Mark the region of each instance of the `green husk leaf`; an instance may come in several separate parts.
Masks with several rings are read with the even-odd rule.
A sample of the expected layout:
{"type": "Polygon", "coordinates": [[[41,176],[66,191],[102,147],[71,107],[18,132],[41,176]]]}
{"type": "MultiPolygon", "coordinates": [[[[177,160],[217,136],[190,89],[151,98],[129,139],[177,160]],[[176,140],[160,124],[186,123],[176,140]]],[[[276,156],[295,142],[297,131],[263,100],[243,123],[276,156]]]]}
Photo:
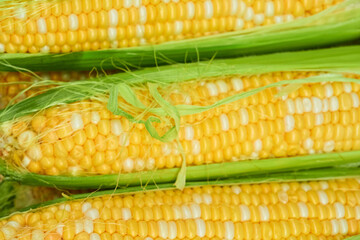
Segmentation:
{"type": "Polygon", "coordinates": [[[347,0],[328,9],[316,15],[281,24],[276,24],[269,26],[203,37],[195,39],[167,42],[159,45],[143,46],[130,48],[80,52],[65,54],[23,54],[19,53],[11,54],[0,54],[1,65],[0,63],[0,71],[15,71],[20,67],[35,71],[66,70],[90,70],[94,68],[105,69],[128,69],[128,67],[161,65],[176,62],[192,62],[202,60],[211,59],[215,54],[217,58],[225,58],[255,54],[304,49],[327,46],[354,40],[360,38],[360,5],[358,0],[347,0]]]}
{"type": "Polygon", "coordinates": [[[360,235],[355,235],[357,236],[353,236],[345,239],[346,240],[359,240],[360,239],[360,235]]]}
{"type": "MultiPolygon", "coordinates": [[[[316,180],[324,180],[356,177],[360,176],[360,168],[323,168],[313,170],[284,172],[278,173],[269,173],[258,175],[253,175],[239,176],[222,180],[209,180],[203,181],[187,182],[185,188],[209,185],[223,185],[246,184],[264,183],[273,182],[309,181],[316,180]]],[[[124,188],[113,189],[80,194],[71,195],[71,199],[66,198],[60,198],[31,206],[18,211],[21,212],[26,212],[39,209],[50,205],[57,204],[71,200],[76,200],[85,199],[109,195],[117,195],[132,194],[147,191],[151,191],[175,189],[174,185],[167,183],[163,184],[151,184],[144,186],[131,186],[124,188]]]]}
{"type": "Polygon", "coordinates": [[[3,181],[0,184],[0,216],[4,216],[8,215],[15,210],[15,203],[16,191],[15,189],[16,187],[13,182],[3,181]]]}

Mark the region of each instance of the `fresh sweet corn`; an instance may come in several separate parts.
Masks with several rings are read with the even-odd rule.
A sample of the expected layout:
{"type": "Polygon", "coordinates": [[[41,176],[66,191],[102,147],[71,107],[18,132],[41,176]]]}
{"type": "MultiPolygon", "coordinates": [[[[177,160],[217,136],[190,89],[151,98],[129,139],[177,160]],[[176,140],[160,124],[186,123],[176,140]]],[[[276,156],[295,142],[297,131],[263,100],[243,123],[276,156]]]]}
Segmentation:
{"type": "MultiPolygon", "coordinates": [[[[285,157],[311,154],[360,150],[359,84],[351,83],[329,82],[303,84],[300,88],[282,97],[275,96],[282,89],[271,88],[246,98],[200,113],[181,117],[181,125],[179,135],[180,149],[176,141],[164,143],[151,137],[143,124],[132,124],[127,118],[112,114],[101,100],[87,100],[50,108],[40,112],[31,117],[20,118],[15,122],[2,125],[2,141],[3,147],[0,152],[2,158],[34,173],[49,175],[65,175],[110,174],[136,172],[147,170],[180,167],[185,156],[187,166],[253,159],[263,159],[273,157],[285,157]]],[[[267,74],[248,76],[234,75],[208,79],[202,81],[177,83],[163,89],[161,93],[172,105],[210,105],[229,96],[283,80],[300,79],[320,74],[320,72],[276,72],[267,74]]],[[[134,90],[146,106],[152,106],[153,101],[145,87],[134,90]]],[[[168,129],[166,122],[154,124],[161,133],[168,129]]],[[[354,74],[347,77],[360,78],[354,74]]],[[[119,102],[125,101],[119,97],[119,102]]]]}
{"type": "Polygon", "coordinates": [[[5,5],[0,11],[0,52],[15,53],[32,53],[43,52],[60,53],[115,48],[123,48],[151,44],[156,44],[168,41],[186,39],[250,28],[291,21],[298,18],[307,17],[320,12],[342,1],[343,0],[244,0],[197,0],[191,1],[185,0],[175,1],[145,0],[106,0],[102,1],[94,0],[59,0],[30,2],[23,0],[10,3],[7,9],[5,5]]]}
{"type": "Polygon", "coordinates": [[[5,219],[0,222],[0,239],[59,239],[70,240],[89,239],[93,240],[104,239],[222,239],[230,240],[235,239],[344,239],[349,236],[360,234],[360,185],[356,179],[342,179],[340,180],[280,183],[269,183],[223,186],[208,186],[187,188],[182,191],[176,190],[152,191],[118,195],[114,194],[65,202],[24,213],[15,214],[5,219]]]}

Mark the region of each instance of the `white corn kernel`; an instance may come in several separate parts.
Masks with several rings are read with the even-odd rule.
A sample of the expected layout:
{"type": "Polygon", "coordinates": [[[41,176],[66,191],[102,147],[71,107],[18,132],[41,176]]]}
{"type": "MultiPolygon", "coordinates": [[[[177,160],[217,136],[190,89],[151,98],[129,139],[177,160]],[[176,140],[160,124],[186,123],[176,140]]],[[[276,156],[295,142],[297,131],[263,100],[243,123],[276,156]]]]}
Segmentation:
{"type": "Polygon", "coordinates": [[[196,234],[198,237],[203,238],[205,235],[206,231],[206,227],[205,223],[203,219],[195,219],[196,229],[196,234]]]}
{"type": "Polygon", "coordinates": [[[287,105],[288,114],[291,114],[289,115],[295,114],[295,108],[296,110],[295,105],[295,104],[293,100],[292,99],[288,99],[285,101],[286,107],[287,105]]]}
{"type": "Polygon", "coordinates": [[[101,120],[100,116],[98,112],[91,112],[91,122],[95,124],[96,124],[101,120]]]}
{"type": "Polygon", "coordinates": [[[85,202],[84,204],[83,202],[82,209],[83,214],[84,213],[88,211],[88,210],[92,208],[92,207],[91,203],[85,202]]]}
{"type": "Polygon", "coordinates": [[[192,218],[200,218],[201,216],[201,209],[199,205],[197,204],[191,204],[190,207],[191,212],[192,216],[192,218]]]}
{"type": "Polygon", "coordinates": [[[337,219],[344,218],[345,214],[345,208],[343,204],[339,202],[335,202],[334,204],[336,215],[336,217],[337,219]]]}
{"type": "Polygon", "coordinates": [[[168,235],[168,239],[175,239],[177,236],[177,226],[175,222],[174,221],[170,221],[169,223],[168,221],[168,226],[169,230],[168,235]]]}
{"type": "MultiPolygon", "coordinates": [[[[226,221],[225,223],[224,221],[225,231],[225,240],[230,240],[234,239],[235,231],[234,223],[231,221],[226,221]]],[[[205,224],[204,225],[205,227],[205,224]]]]}
{"type": "Polygon", "coordinates": [[[85,213],[85,216],[92,220],[98,219],[99,217],[99,212],[98,210],[94,208],[92,208],[88,209],[85,213]]]}
{"type": "Polygon", "coordinates": [[[33,160],[37,161],[41,159],[43,155],[42,156],[42,151],[40,145],[38,144],[34,144],[30,146],[26,153],[27,153],[27,156],[31,158],[33,160]]]}
{"type": "Polygon", "coordinates": [[[319,113],[315,115],[315,125],[319,126],[317,125],[322,125],[324,121],[324,115],[321,113],[319,113]]]}
{"type": "Polygon", "coordinates": [[[293,130],[295,126],[295,120],[293,116],[291,115],[287,115],[287,117],[286,115],[284,119],[285,123],[285,132],[289,132],[293,130]]]}
{"type": "Polygon", "coordinates": [[[331,219],[333,220],[330,220],[332,227],[332,235],[337,235],[339,232],[339,222],[335,219],[331,219]]]}
{"type": "Polygon", "coordinates": [[[302,183],[301,186],[302,189],[306,192],[307,192],[313,188],[308,184],[306,183],[302,183]]]}
{"type": "Polygon", "coordinates": [[[117,38],[117,29],[115,27],[112,27],[108,28],[108,39],[111,41],[115,41],[117,38]]]}
{"type": "Polygon", "coordinates": [[[36,133],[30,130],[28,130],[23,132],[18,136],[17,140],[20,146],[26,148],[34,141],[35,141],[36,133]]]}
{"type": "Polygon", "coordinates": [[[265,5],[265,13],[266,17],[273,17],[275,12],[274,3],[271,1],[267,1],[265,5]]]}
{"type": "Polygon", "coordinates": [[[90,236],[90,240],[101,240],[101,238],[99,234],[97,233],[91,233],[90,236]]]}
{"type": "Polygon", "coordinates": [[[109,14],[109,23],[110,27],[117,27],[118,23],[118,11],[115,9],[111,9],[108,14],[109,14]]]}
{"type": "Polygon", "coordinates": [[[75,220],[75,234],[78,234],[84,231],[84,227],[83,222],[82,220],[75,220]]]}
{"type": "Polygon", "coordinates": [[[30,164],[31,160],[28,156],[24,155],[22,162],[22,166],[26,168],[29,164],[30,164]]]}
{"type": "Polygon", "coordinates": [[[260,139],[258,139],[254,141],[254,151],[256,152],[260,152],[262,149],[262,140],[260,139]]]}
{"type": "Polygon", "coordinates": [[[301,98],[296,98],[295,101],[295,110],[296,114],[303,114],[304,110],[303,106],[303,102],[301,98]]]}
{"type": "Polygon", "coordinates": [[[214,83],[217,85],[219,92],[220,93],[224,93],[228,92],[228,87],[226,83],[222,80],[219,80],[214,83]]]}
{"type": "Polygon", "coordinates": [[[321,99],[316,97],[312,97],[311,99],[312,103],[312,109],[313,113],[320,113],[322,110],[322,101],[321,99]]]}
{"type": "Polygon", "coordinates": [[[243,29],[244,25],[244,20],[240,18],[237,18],[235,24],[235,30],[239,30],[243,29]]]}
{"type": "Polygon", "coordinates": [[[247,205],[242,204],[240,205],[241,217],[241,221],[249,221],[250,219],[250,210],[247,205]]]}
{"type": "Polygon", "coordinates": [[[329,101],[329,107],[330,111],[338,111],[339,109],[339,102],[337,97],[335,96],[334,96],[330,98],[329,101]]]}
{"type": "Polygon", "coordinates": [[[40,17],[37,21],[37,25],[38,33],[42,34],[46,34],[47,32],[47,27],[46,22],[44,18],[40,17]]]}
{"type": "Polygon", "coordinates": [[[260,13],[261,14],[255,14],[254,18],[254,22],[256,25],[260,25],[264,23],[265,18],[264,14],[260,13]]]}
{"type": "Polygon", "coordinates": [[[85,232],[87,232],[89,234],[93,233],[94,229],[94,224],[92,220],[88,219],[84,219],[83,227],[85,232]]]}
{"type": "Polygon", "coordinates": [[[232,78],[231,79],[231,83],[234,90],[238,92],[239,91],[243,90],[244,86],[243,87],[243,82],[240,78],[234,77],[232,78]]]}
{"type": "Polygon", "coordinates": [[[71,126],[74,131],[78,130],[83,129],[84,126],[82,116],[78,113],[73,113],[71,117],[71,126]]]}
{"type": "Polygon", "coordinates": [[[139,10],[139,18],[140,24],[145,24],[147,20],[147,10],[145,6],[141,6],[139,10]]]}
{"type": "Polygon", "coordinates": [[[192,126],[185,126],[184,130],[185,132],[185,140],[186,140],[190,141],[194,139],[194,130],[192,126]]]}
{"type": "Polygon", "coordinates": [[[265,205],[259,205],[260,219],[260,221],[269,221],[270,217],[269,211],[267,206],[265,205]]]}
{"type": "Polygon", "coordinates": [[[333,96],[333,89],[332,85],[328,83],[329,84],[325,84],[324,86],[325,90],[325,95],[328,99],[329,98],[333,96]]]}
{"type": "Polygon", "coordinates": [[[210,96],[217,96],[219,94],[218,91],[216,84],[212,83],[207,83],[206,86],[208,90],[210,96]]]}
{"type": "Polygon", "coordinates": [[[352,87],[351,83],[343,83],[344,88],[344,92],[348,93],[352,92],[352,87]]]}
{"type": "Polygon", "coordinates": [[[31,234],[32,236],[31,235],[31,240],[43,240],[45,236],[44,232],[41,230],[33,230],[31,234]]]}
{"type": "Polygon", "coordinates": [[[183,219],[191,219],[192,217],[191,212],[189,207],[185,205],[181,206],[181,207],[183,219]]]}
{"type": "Polygon", "coordinates": [[[339,222],[339,231],[341,235],[347,235],[348,233],[348,227],[347,220],[343,219],[341,219],[337,222],[339,222]]]}
{"type": "Polygon", "coordinates": [[[304,112],[311,112],[312,110],[312,103],[310,99],[308,98],[303,98],[303,106],[304,112]]]}
{"type": "Polygon", "coordinates": [[[329,100],[325,98],[325,99],[322,100],[323,112],[328,112],[329,110],[329,100]]]}
{"type": "Polygon", "coordinates": [[[231,14],[232,16],[236,14],[237,12],[238,4],[238,0],[231,0],[231,14]]]}
{"type": "Polygon", "coordinates": [[[319,199],[320,203],[324,205],[328,204],[329,202],[328,197],[325,191],[321,190],[317,191],[317,192],[319,199]]]}
{"type": "Polygon", "coordinates": [[[360,104],[359,103],[359,97],[357,93],[351,93],[352,102],[353,104],[351,105],[355,108],[358,108],[360,104]]]}
{"type": "Polygon", "coordinates": [[[212,203],[212,198],[210,194],[206,193],[202,194],[203,201],[204,203],[209,205],[210,204],[212,203]]]}
{"type": "Polygon", "coordinates": [[[240,17],[242,17],[245,13],[247,7],[245,2],[244,1],[240,1],[240,7],[239,5],[240,10],[237,16],[240,17]]]}
{"type": "Polygon", "coordinates": [[[122,215],[122,219],[126,221],[126,220],[130,220],[132,217],[131,210],[128,208],[123,208],[121,209],[122,215]]]}
{"type": "Polygon", "coordinates": [[[159,236],[163,239],[167,239],[169,231],[168,230],[168,224],[163,220],[161,220],[159,221],[158,222],[159,236]]]}
{"type": "Polygon", "coordinates": [[[124,0],[123,7],[126,8],[130,8],[133,4],[132,5],[132,0],[124,0]]]}
{"type": "Polygon", "coordinates": [[[283,23],[284,19],[283,21],[283,16],[275,16],[274,19],[275,23],[278,24],[283,23]]]}
{"type": "Polygon", "coordinates": [[[229,124],[229,120],[226,114],[222,114],[220,115],[220,119],[221,127],[222,131],[228,131],[230,127],[229,124]]]}
{"type": "Polygon", "coordinates": [[[356,206],[355,209],[355,218],[356,220],[360,220],[360,206],[356,206]]]}
{"type": "Polygon", "coordinates": [[[187,2],[187,19],[190,20],[194,18],[195,14],[195,6],[193,2],[187,2]]]}
{"type": "Polygon", "coordinates": [[[120,136],[120,135],[122,132],[122,128],[121,121],[118,119],[114,119],[110,121],[111,123],[111,132],[116,136],[120,136]]]}
{"type": "Polygon", "coordinates": [[[204,3],[205,14],[204,15],[205,19],[211,19],[213,16],[213,11],[214,13],[212,1],[208,0],[206,0],[204,3]]]}
{"type": "Polygon", "coordinates": [[[183,30],[183,22],[181,21],[175,21],[174,26],[174,34],[177,35],[181,34],[183,30]]]}
{"type": "Polygon", "coordinates": [[[240,124],[243,125],[247,125],[249,122],[249,115],[247,109],[243,108],[242,107],[239,111],[240,117],[240,124]]]}
{"type": "Polygon", "coordinates": [[[252,7],[247,7],[245,12],[244,19],[246,21],[251,21],[253,19],[254,15],[254,11],[252,7]]]}
{"type": "Polygon", "coordinates": [[[297,204],[299,209],[300,217],[302,218],[306,218],[304,219],[308,218],[309,214],[309,212],[307,206],[304,202],[299,202],[297,204]]]}
{"type": "Polygon", "coordinates": [[[237,194],[237,195],[241,193],[242,192],[240,187],[238,186],[232,186],[231,188],[233,193],[237,194]]]}
{"type": "Polygon", "coordinates": [[[332,152],[334,150],[335,146],[335,142],[332,140],[328,141],[327,140],[324,144],[324,147],[323,148],[324,152],[332,152]]]}
{"type": "Polygon", "coordinates": [[[78,30],[79,26],[79,23],[78,18],[76,14],[71,14],[68,16],[69,26],[69,30],[74,31],[78,30]]]}
{"type": "Polygon", "coordinates": [[[123,164],[123,168],[125,172],[132,172],[134,168],[134,163],[133,159],[129,158],[128,158],[124,160],[123,164]]]}

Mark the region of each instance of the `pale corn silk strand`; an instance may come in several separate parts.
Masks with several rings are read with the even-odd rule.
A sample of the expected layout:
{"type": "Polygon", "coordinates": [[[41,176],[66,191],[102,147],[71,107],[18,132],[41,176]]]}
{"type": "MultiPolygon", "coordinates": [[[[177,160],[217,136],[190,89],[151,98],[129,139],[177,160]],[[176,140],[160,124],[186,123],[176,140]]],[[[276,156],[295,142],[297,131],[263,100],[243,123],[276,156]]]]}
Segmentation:
{"type": "Polygon", "coordinates": [[[0,17],[1,21],[0,28],[1,35],[0,40],[0,52],[13,53],[63,53],[104,49],[112,49],[151,45],[178,40],[190,39],[230,32],[244,32],[262,26],[268,26],[291,22],[296,19],[306,18],[322,12],[343,1],[337,0],[314,1],[310,0],[275,0],[261,1],[241,0],[171,1],[144,1],[116,0],[98,1],[68,0],[34,1],[16,0],[18,1],[1,1],[0,6],[0,17]]]}
{"type": "Polygon", "coordinates": [[[2,152],[3,158],[19,167],[35,173],[50,175],[74,175],[123,173],[166,168],[181,167],[185,162],[189,165],[196,165],[248,159],[262,159],[272,157],[282,157],[319,153],[359,150],[359,88],[357,75],[328,74],[316,72],[280,72],[247,77],[236,75],[167,85],[164,89],[159,85],[153,85],[152,93],[147,85],[139,85],[115,84],[110,91],[110,100],[105,96],[97,96],[92,101],[87,100],[45,110],[32,116],[28,116],[4,123],[2,127],[4,148],[2,152]],[[182,148],[173,140],[177,137],[182,148]],[[121,97],[116,95],[121,92],[121,97]]]}
{"type": "Polygon", "coordinates": [[[43,92],[64,82],[79,80],[89,79],[103,76],[105,73],[100,73],[96,71],[92,72],[76,72],[50,72],[46,73],[20,72],[0,72],[0,109],[2,109],[9,105],[12,105],[25,99],[42,93],[43,92]]]}
{"type": "Polygon", "coordinates": [[[15,213],[8,217],[4,218],[0,221],[0,239],[7,239],[100,239],[255,239],[343,239],[360,233],[360,185],[356,178],[345,179],[276,183],[240,184],[194,187],[185,188],[183,191],[170,189],[121,194],[101,193],[94,197],[66,201],[21,213],[15,213]]]}

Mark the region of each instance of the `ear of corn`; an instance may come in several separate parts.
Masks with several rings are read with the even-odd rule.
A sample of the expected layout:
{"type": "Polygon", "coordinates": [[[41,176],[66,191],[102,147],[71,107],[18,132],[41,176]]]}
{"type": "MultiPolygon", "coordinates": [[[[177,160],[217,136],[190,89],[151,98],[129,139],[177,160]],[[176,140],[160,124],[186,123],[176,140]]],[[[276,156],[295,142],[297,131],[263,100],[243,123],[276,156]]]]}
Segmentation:
{"type": "MultiPolygon", "coordinates": [[[[43,184],[57,184],[78,185],[72,181],[63,181],[72,177],[50,177],[36,175],[80,175],[99,174],[104,176],[88,177],[93,180],[82,183],[88,187],[96,187],[99,182],[108,186],[116,185],[119,173],[139,172],[147,182],[152,176],[151,171],[145,175],[141,172],[169,168],[168,175],[159,174],[157,178],[164,183],[175,176],[182,164],[201,166],[185,172],[187,177],[201,169],[209,169],[201,173],[210,178],[219,178],[218,165],[230,170],[227,175],[249,172],[253,174],[259,173],[258,166],[251,161],[235,162],[247,159],[270,159],[261,162],[262,170],[280,171],[295,168],[327,167],[336,164],[357,162],[359,151],[357,131],[358,119],[358,84],[357,75],[342,75],[334,72],[344,72],[357,73],[359,69],[357,47],[296,53],[296,63],[288,61],[294,56],[290,54],[279,54],[242,59],[214,61],[211,65],[204,63],[166,67],[162,70],[147,69],[134,75],[128,73],[105,77],[96,81],[76,82],[65,84],[38,96],[28,99],[2,110],[0,121],[13,120],[2,125],[4,147],[2,157],[18,167],[16,171],[3,167],[4,173],[31,185],[31,177],[36,184],[46,179],[43,184]],[[35,116],[19,118],[11,113],[21,114],[40,111],[35,116]],[[104,106],[111,88],[108,109],[121,116],[114,115],[104,106]],[[243,62],[247,62],[253,69],[237,67],[243,62]],[[334,63],[339,61],[340,56],[346,61],[334,68],[334,63]],[[277,94],[287,94],[289,99],[276,98],[277,94]],[[152,85],[148,87],[138,81],[149,80],[152,85]],[[298,161],[292,156],[309,155],[298,161]],[[70,103],[90,96],[94,99],[70,103]],[[340,154],[313,155],[338,151],[340,154]],[[316,72],[287,71],[309,69],[316,72]],[[134,82],[123,82],[131,75],[134,82]],[[26,174],[20,169],[24,169],[36,174],[26,174]],[[203,76],[202,80],[185,81],[203,76]],[[275,87],[288,86],[277,92],[275,87]],[[69,102],[67,106],[51,107],[69,102]],[[120,88],[121,98],[115,96],[120,88]],[[170,82],[161,83],[162,77],[170,82]],[[336,81],[324,85],[323,81],[336,81]],[[263,65],[270,57],[272,62],[263,65]],[[265,72],[276,72],[269,74],[259,74],[265,72]],[[162,90],[163,83],[168,87],[162,90]],[[313,61],[317,53],[319,58],[313,61]],[[258,66],[252,63],[258,60],[258,66]],[[302,88],[296,89],[300,83],[302,88]]],[[[125,184],[137,183],[139,174],[125,175],[121,181],[125,184]]]]}
{"type": "Polygon", "coordinates": [[[11,53],[26,52],[35,53],[40,52],[65,53],[73,51],[82,51],[112,48],[123,48],[149,44],[156,44],[167,41],[186,39],[244,29],[290,21],[299,18],[311,16],[337,4],[342,1],[321,2],[311,1],[305,3],[301,1],[295,1],[291,2],[283,1],[246,2],[242,1],[183,1],[163,3],[159,2],[134,2],[128,1],[130,5],[125,0],[123,4],[115,4],[110,0],[103,4],[95,4],[88,2],[63,0],[50,2],[42,1],[36,2],[20,1],[16,5],[9,3],[10,7],[2,12],[2,36],[0,48],[3,52],[11,53]]]}
{"type": "MultiPolygon", "coordinates": [[[[68,175],[115,174],[109,177],[104,176],[110,186],[119,178],[116,174],[178,168],[184,165],[204,165],[191,171],[195,172],[211,164],[251,159],[269,159],[261,164],[262,171],[270,170],[277,171],[318,167],[326,167],[336,164],[357,162],[359,153],[357,129],[359,124],[357,75],[328,74],[334,72],[357,72],[359,65],[352,59],[354,48],[342,48],[328,52],[323,50],[304,53],[304,63],[299,58],[288,66],[276,65],[281,61],[286,62],[288,54],[273,55],[273,70],[260,69],[253,65],[254,71],[278,71],[302,69],[308,64],[314,72],[278,72],[251,76],[235,75],[236,71],[252,71],[237,68],[236,60],[221,60],[219,67],[234,72],[228,75],[220,69],[204,72],[205,77],[202,81],[182,82],[177,74],[177,84],[168,83],[162,91],[161,76],[172,76],[169,71],[184,70],[183,66],[165,67],[165,71],[143,70],[144,80],[154,74],[152,85],[120,82],[125,80],[129,73],[107,76],[104,80],[68,83],[33,98],[28,99],[2,110],[1,120],[16,119],[2,125],[4,147],[1,153],[3,158],[17,167],[19,171],[5,170],[6,174],[31,184],[30,177],[36,182],[41,182],[38,175],[24,174],[21,168],[40,175],[68,175]],[[31,117],[27,116],[17,119],[11,112],[22,113],[17,106],[26,107],[28,112],[42,110],[41,103],[51,107],[64,103],[70,104],[41,111],[31,117]],[[348,68],[338,65],[338,69],[325,72],[319,71],[333,67],[333,62],[340,55],[350,62],[348,68]],[[321,67],[317,70],[313,60],[306,58],[314,53],[327,58],[327,63],[317,59],[321,67]],[[350,51],[348,56],[333,54],[341,50],[350,51]],[[277,93],[289,95],[285,101],[276,97],[277,93]],[[120,116],[112,114],[105,105],[111,87],[108,108],[120,116]],[[294,158],[283,158],[307,155],[300,163],[294,158]],[[94,99],[70,103],[80,97],[94,99]],[[312,155],[316,153],[325,153],[338,152],[342,154],[312,155]],[[274,87],[289,85],[278,92],[274,87]],[[97,95],[89,95],[96,86],[97,95]],[[329,80],[336,82],[325,84],[320,83],[329,80]],[[115,96],[120,89],[121,98],[115,96]],[[74,86],[86,86],[78,90],[74,86]],[[303,88],[297,89],[299,83],[303,88]]],[[[240,172],[259,173],[258,166],[246,160],[228,173],[234,175],[240,172]]],[[[199,64],[189,66],[182,80],[191,79],[204,65],[204,71],[213,65],[199,64]]],[[[214,164],[212,174],[207,170],[204,177],[215,178],[224,173],[214,164]]],[[[135,174],[123,178],[121,183],[130,184],[139,176],[135,174]]],[[[49,177],[45,184],[63,183],[63,178],[49,177]]],[[[252,60],[265,61],[266,57],[246,58],[250,64],[252,60]]],[[[171,170],[165,179],[171,179],[179,169],[171,170]]],[[[238,163],[229,163],[222,169],[231,169],[238,163]]],[[[96,181],[89,181],[87,187],[96,187],[96,181]]],[[[147,181],[151,175],[144,176],[147,181]]],[[[76,184],[71,181],[68,185],[76,184]]],[[[140,74],[137,79],[142,79],[140,74]]]]}
{"type": "Polygon", "coordinates": [[[200,238],[205,239],[340,239],[359,234],[360,208],[360,189],[359,182],[355,179],[340,179],[338,180],[278,183],[241,184],[195,187],[186,188],[182,191],[172,189],[122,194],[106,192],[96,193],[96,197],[86,198],[54,204],[23,213],[18,213],[1,220],[0,235],[2,239],[20,238],[31,239],[194,239],[200,238]]]}
{"type": "MultiPolygon", "coordinates": [[[[325,3],[308,1],[305,5],[302,1],[257,1],[253,2],[235,1],[207,1],[168,3],[159,3],[126,8],[122,6],[112,8],[81,13],[84,9],[74,12],[68,0],[64,0],[66,13],[54,16],[47,6],[40,6],[40,12],[36,12],[37,6],[43,3],[25,1],[36,9],[33,17],[29,16],[29,23],[32,32],[28,33],[29,27],[17,27],[18,23],[25,20],[10,15],[12,11],[27,12],[27,8],[19,4],[8,10],[2,10],[4,19],[2,29],[3,39],[0,39],[0,48],[8,52],[56,52],[85,51],[85,52],[60,55],[15,53],[3,54],[2,59],[7,61],[0,65],[0,71],[14,71],[13,66],[29,69],[35,71],[44,70],[42,63],[46,62],[46,70],[72,69],[77,70],[89,70],[95,67],[106,69],[136,65],[146,66],[167,63],[171,61],[195,61],[199,59],[208,59],[214,56],[221,57],[230,57],[248,54],[272,52],[281,50],[302,49],[317,46],[323,46],[355,39],[359,37],[358,26],[360,21],[359,6],[357,0],[352,0],[339,3],[335,1],[325,3]],[[126,21],[123,24],[121,19],[126,18],[141,21],[138,17],[138,10],[143,15],[145,11],[153,17],[162,18],[167,8],[170,15],[163,19],[153,19],[146,23],[126,21]],[[293,18],[300,18],[284,24],[276,24],[252,29],[251,26],[267,24],[293,18]],[[185,12],[196,12],[193,19],[177,19],[182,13],[185,18],[185,12]],[[182,6],[179,15],[170,11],[176,6],[182,6]],[[306,9],[307,4],[319,5],[319,7],[306,9]],[[114,49],[95,51],[86,51],[113,47],[114,49]],[[226,7],[223,11],[219,11],[221,3],[226,7]],[[322,8],[327,8],[332,4],[337,4],[322,12],[322,8]],[[250,29],[232,31],[242,27],[250,29]],[[90,22],[94,22],[94,26],[89,26],[90,22]],[[71,25],[76,29],[68,29],[71,25]],[[42,11],[49,11],[45,15],[42,11]],[[281,12],[281,16],[275,16],[281,12]]],[[[58,3],[49,3],[55,9],[62,9],[58,3]]]]}

